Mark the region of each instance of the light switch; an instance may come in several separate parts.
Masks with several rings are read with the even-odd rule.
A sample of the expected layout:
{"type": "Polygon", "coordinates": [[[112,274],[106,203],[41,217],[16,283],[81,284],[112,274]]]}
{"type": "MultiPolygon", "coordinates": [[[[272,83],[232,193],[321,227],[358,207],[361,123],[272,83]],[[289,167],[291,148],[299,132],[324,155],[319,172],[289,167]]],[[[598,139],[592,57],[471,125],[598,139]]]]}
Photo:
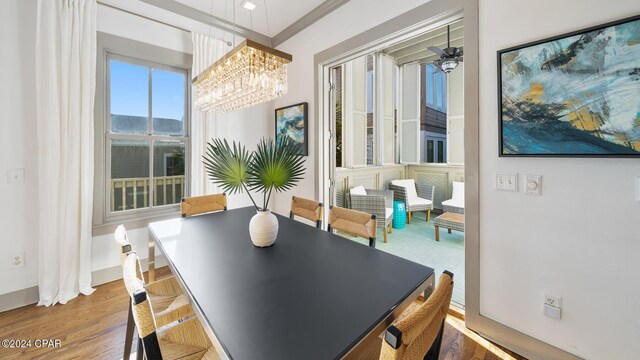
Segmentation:
{"type": "Polygon", "coordinates": [[[23,184],[24,182],[24,177],[25,169],[23,168],[16,168],[14,169],[9,169],[7,172],[7,183],[10,184],[18,183],[23,184]]]}
{"type": "Polygon", "coordinates": [[[543,178],[539,175],[525,175],[525,185],[524,183],[525,191],[524,189],[525,194],[532,195],[541,195],[541,188],[542,184],[541,179],[543,178]]]}
{"type": "Polygon", "coordinates": [[[639,176],[637,177],[636,178],[636,201],[640,202],[640,176],[639,176]]]}

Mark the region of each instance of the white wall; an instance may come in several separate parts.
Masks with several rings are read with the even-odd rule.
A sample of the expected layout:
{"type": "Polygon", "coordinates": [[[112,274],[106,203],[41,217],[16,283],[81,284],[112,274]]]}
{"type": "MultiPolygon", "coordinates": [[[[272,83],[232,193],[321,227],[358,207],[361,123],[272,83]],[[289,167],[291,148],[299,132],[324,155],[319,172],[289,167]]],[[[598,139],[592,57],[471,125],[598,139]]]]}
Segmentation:
{"type": "Polygon", "coordinates": [[[0,228],[2,232],[0,239],[0,294],[6,293],[37,285],[37,229],[33,226],[37,221],[37,145],[35,114],[35,67],[36,1],[0,1],[0,43],[2,47],[0,62],[0,106],[2,114],[0,118],[1,127],[0,134],[0,206],[0,228]],[[7,170],[13,168],[25,168],[25,184],[7,184],[6,178],[7,170]],[[10,256],[26,252],[26,267],[10,269],[10,256]]]}
{"type": "Polygon", "coordinates": [[[276,195],[275,211],[281,214],[288,214],[291,196],[295,195],[315,198],[314,178],[316,177],[315,150],[316,137],[314,131],[315,125],[314,72],[313,56],[317,53],[403,13],[428,1],[422,0],[406,0],[393,2],[393,6],[386,0],[352,0],[326,16],[282,44],[277,49],[293,54],[293,62],[288,65],[288,93],[274,102],[276,108],[305,101],[309,103],[308,113],[309,117],[308,129],[309,133],[309,153],[306,164],[307,170],[304,179],[294,188],[288,192],[276,195]]]}
{"type": "Polygon", "coordinates": [[[496,51],[508,47],[630,16],[640,13],[640,2],[621,0],[600,1],[596,0],[541,0],[532,2],[497,0],[482,0],[480,4],[480,249],[481,314],[579,356],[591,359],[630,359],[640,357],[640,310],[637,305],[640,294],[640,202],[635,202],[634,180],[640,173],[640,161],[636,159],[498,159],[496,51]],[[513,172],[543,175],[542,197],[493,191],[492,186],[494,172],[513,172]],[[562,295],[563,317],[561,322],[542,316],[543,292],[562,295]]]}
{"type": "MultiPolygon", "coordinates": [[[[481,314],[576,355],[590,359],[630,359],[639,357],[640,311],[636,304],[640,294],[640,203],[635,201],[634,180],[640,173],[640,162],[634,159],[498,159],[496,73],[496,50],[640,13],[640,3],[623,0],[599,1],[595,0],[581,1],[577,0],[528,2],[500,0],[484,0],[480,3],[480,205],[481,314]],[[513,172],[543,175],[542,197],[493,191],[494,172],[513,172]],[[542,315],[543,292],[563,296],[563,318],[558,322],[542,315]]],[[[276,107],[303,101],[309,102],[309,155],[305,180],[288,194],[278,195],[276,211],[287,214],[291,194],[314,197],[315,160],[314,78],[313,55],[417,6],[426,1],[399,1],[390,6],[387,1],[353,0],[278,47],[294,56],[294,61],[289,67],[289,94],[276,101],[276,107]]]]}

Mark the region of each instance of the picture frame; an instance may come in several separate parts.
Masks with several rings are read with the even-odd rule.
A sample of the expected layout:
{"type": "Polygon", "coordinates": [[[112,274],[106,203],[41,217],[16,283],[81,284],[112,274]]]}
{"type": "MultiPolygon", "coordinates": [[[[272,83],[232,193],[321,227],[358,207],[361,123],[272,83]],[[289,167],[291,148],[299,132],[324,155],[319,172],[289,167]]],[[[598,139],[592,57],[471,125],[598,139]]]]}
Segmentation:
{"type": "Polygon", "coordinates": [[[281,136],[290,136],[299,146],[300,155],[308,156],[308,103],[306,102],[299,103],[275,109],[275,138],[277,142],[281,136]]]}
{"type": "Polygon", "coordinates": [[[497,51],[498,93],[499,157],[585,157],[640,158],[640,14],[623,19],[497,51]]]}

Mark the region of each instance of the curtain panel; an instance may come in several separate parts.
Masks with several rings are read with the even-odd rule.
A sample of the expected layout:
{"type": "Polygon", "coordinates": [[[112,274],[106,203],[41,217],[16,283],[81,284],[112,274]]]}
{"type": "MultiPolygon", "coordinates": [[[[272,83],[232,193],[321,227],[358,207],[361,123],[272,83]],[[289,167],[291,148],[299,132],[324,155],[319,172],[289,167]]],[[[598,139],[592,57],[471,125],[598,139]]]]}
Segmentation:
{"type": "MultiPolygon", "coordinates": [[[[214,193],[217,191],[217,187],[209,181],[204,167],[202,161],[202,157],[206,150],[207,141],[216,136],[216,114],[211,112],[207,113],[197,110],[192,100],[191,133],[191,196],[196,196],[214,193]]],[[[225,42],[203,34],[192,32],[193,48],[193,53],[192,76],[195,77],[224,55],[227,50],[225,42]]],[[[192,93],[195,97],[195,88],[192,93]]]]}
{"type": "Polygon", "coordinates": [[[94,290],[91,286],[91,253],[94,153],[94,124],[93,115],[96,74],[96,0],[38,0],[37,12],[36,61],[36,106],[38,149],[39,216],[38,225],[39,255],[39,305],[48,306],[69,301],[81,293],[89,296],[94,290]]]}

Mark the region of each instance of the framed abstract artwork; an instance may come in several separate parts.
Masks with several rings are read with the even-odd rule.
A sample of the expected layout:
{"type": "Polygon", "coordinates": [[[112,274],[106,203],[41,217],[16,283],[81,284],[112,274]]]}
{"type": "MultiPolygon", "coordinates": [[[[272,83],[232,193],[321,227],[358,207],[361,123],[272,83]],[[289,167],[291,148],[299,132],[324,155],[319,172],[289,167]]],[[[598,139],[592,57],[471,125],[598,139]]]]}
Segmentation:
{"type": "Polygon", "coordinates": [[[640,157],[640,15],[591,28],[498,51],[499,155],[517,157],[529,156],[544,157],[640,157]]]}
{"type": "Polygon", "coordinates": [[[275,112],[275,131],[276,141],[283,136],[287,136],[291,138],[299,145],[300,153],[306,156],[308,155],[308,136],[307,132],[308,124],[308,103],[305,102],[276,109],[275,112]]]}

